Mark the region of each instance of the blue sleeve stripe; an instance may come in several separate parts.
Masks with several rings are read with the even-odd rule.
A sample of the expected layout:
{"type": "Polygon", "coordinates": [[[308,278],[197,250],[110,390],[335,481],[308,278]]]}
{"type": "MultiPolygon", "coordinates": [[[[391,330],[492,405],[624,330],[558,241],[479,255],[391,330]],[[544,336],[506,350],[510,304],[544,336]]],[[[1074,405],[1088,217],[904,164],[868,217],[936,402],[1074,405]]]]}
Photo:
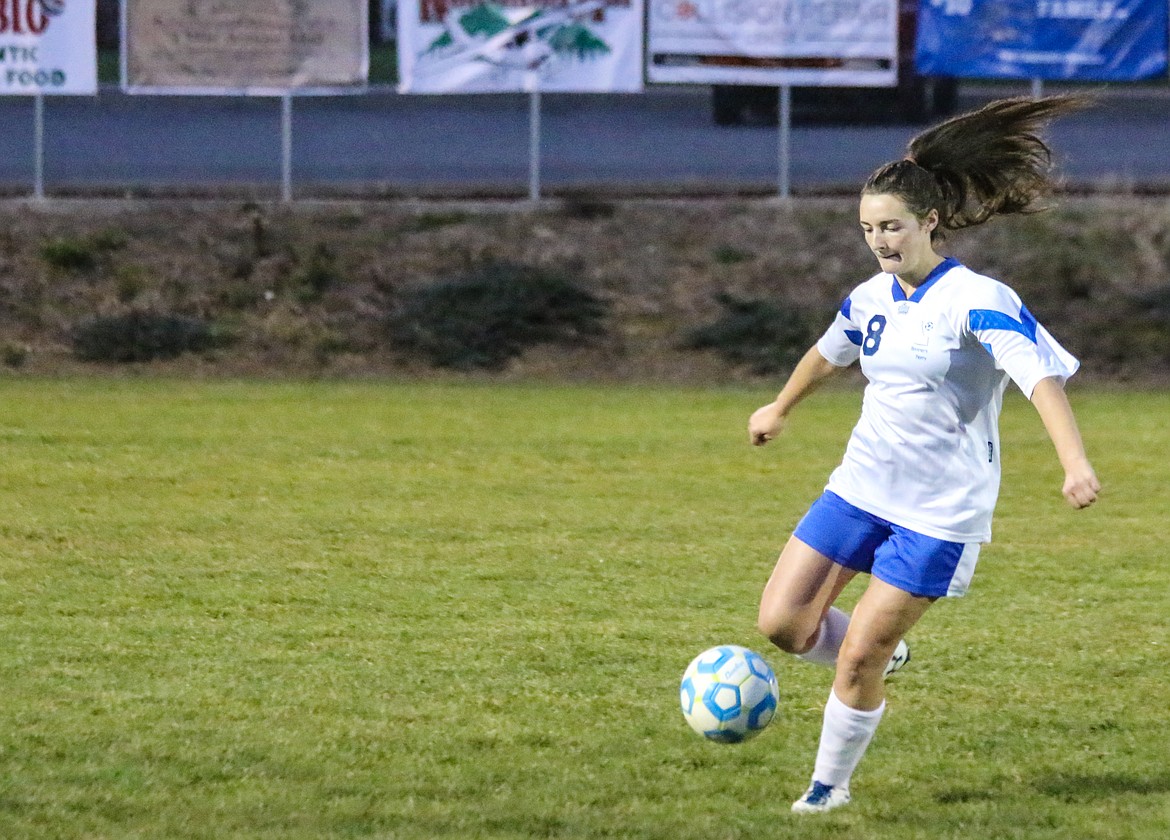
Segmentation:
{"type": "Polygon", "coordinates": [[[845,330],[845,336],[855,345],[862,346],[863,336],[861,332],[856,330],[845,330]]]}
{"type": "Polygon", "coordinates": [[[999,310],[989,310],[981,309],[971,310],[969,314],[969,326],[971,330],[977,332],[981,330],[1005,330],[1019,332],[1035,344],[1036,340],[1037,321],[1026,308],[1022,306],[1020,312],[1021,320],[1017,320],[999,310]]]}
{"type": "Polygon", "coordinates": [[[850,319],[851,307],[851,298],[847,297],[841,305],[840,312],[846,319],[850,319]]]}
{"type": "Polygon", "coordinates": [[[1026,307],[1025,305],[1021,304],[1020,311],[1020,317],[1026,328],[1029,332],[1030,338],[1034,343],[1038,324],[1035,318],[1026,307]]]}

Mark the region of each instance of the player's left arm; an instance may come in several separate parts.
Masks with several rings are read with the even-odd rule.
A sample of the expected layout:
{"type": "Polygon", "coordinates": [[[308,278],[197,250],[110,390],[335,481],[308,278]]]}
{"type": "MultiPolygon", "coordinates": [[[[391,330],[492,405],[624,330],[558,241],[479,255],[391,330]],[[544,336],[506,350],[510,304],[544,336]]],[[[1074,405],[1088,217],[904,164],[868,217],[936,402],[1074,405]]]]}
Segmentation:
{"type": "Polygon", "coordinates": [[[1062,492],[1069,504],[1078,509],[1084,508],[1094,503],[1101,488],[1100,483],[1087,457],[1075,417],[1060,379],[1056,377],[1045,377],[1036,384],[1031,395],[1031,399],[1055,447],[1058,458],[1065,472],[1065,477],[1062,492]]]}

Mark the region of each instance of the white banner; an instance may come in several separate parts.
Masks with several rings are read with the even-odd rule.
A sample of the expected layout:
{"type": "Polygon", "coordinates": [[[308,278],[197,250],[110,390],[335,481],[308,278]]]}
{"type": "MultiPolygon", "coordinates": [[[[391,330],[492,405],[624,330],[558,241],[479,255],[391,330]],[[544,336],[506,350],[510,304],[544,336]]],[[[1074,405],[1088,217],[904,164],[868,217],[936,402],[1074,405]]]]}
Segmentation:
{"type": "Polygon", "coordinates": [[[811,86],[894,86],[897,82],[898,55],[897,50],[898,0],[651,0],[648,27],[647,78],[650,82],[811,86]]]}
{"type": "Polygon", "coordinates": [[[447,93],[539,91],[558,92],[634,92],[642,90],[643,0],[400,0],[398,11],[399,92],[407,93],[447,93]]]}
{"type": "Polygon", "coordinates": [[[123,0],[122,37],[123,86],[129,93],[159,93],[276,95],[296,91],[364,91],[368,77],[369,39],[368,0],[123,0]]]}
{"type": "Polygon", "coordinates": [[[0,0],[0,94],[46,94],[91,95],[97,93],[96,0],[0,0]]]}

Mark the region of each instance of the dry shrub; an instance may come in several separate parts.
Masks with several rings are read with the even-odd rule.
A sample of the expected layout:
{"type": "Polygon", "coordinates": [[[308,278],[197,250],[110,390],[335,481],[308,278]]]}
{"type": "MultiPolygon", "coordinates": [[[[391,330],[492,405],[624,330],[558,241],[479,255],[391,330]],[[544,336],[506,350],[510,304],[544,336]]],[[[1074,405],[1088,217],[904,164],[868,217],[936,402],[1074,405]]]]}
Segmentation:
{"type": "Polygon", "coordinates": [[[746,300],[722,292],[716,298],[724,311],[722,317],[711,323],[692,329],[682,344],[683,348],[712,350],[734,365],[746,365],[753,374],[770,375],[791,370],[815,339],[823,326],[820,311],[811,312],[799,307],[757,300],[746,300]]]}
{"type": "Polygon", "coordinates": [[[501,262],[490,262],[432,285],[416,287],[405,294],[400,310],[389,319],[389,336],[395,347],[411,355],[420,355],[437,367],[461,369],[499,369],[530,346],[549,343],[575,343],[602,334],[606,308],[600,300],[558,272],[501,262]]]}
{"type": "Polygon", "coordinates": [[[174,314],[132,310],[121,314],[97,316],[86,320],[77,325],[72,332],[71,341],[75,356],[83,361],[124,363],[149,361],[174,358],[186,352],[197,352],[211,348],[216,342],[216,335],[212,325],[205,320],[174,314]]]}

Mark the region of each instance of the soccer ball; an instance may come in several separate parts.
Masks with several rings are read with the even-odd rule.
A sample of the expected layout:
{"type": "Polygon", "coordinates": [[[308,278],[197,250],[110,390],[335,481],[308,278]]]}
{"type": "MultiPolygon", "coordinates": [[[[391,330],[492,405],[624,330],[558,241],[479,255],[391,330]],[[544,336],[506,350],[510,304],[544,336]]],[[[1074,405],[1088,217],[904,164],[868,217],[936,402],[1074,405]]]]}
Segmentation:
{"type": "Polygon", "coordinates": [[[779,698],[778,684],[773,670],[761,656],[753,651],[737,645],[723,645],[701,652],[686,668],[680,686],[680,702],[683,715],[692,729],[710,740],[722,743],[737,743],[754,737],[768,725],[775,715],[779,698]]]}

